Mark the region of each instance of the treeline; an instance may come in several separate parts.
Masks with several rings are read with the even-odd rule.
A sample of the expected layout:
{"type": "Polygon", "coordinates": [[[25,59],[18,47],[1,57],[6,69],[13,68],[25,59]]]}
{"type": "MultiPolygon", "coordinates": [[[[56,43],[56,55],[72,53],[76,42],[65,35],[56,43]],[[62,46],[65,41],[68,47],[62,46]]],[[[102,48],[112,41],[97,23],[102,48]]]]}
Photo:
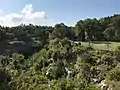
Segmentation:
{"type": "Polygon", "coordinates": [[[77,32],[77,37],[80,38],[78,39],[83,41],[88,40],[95,40],[100,41],[100,40],[115,41],[120,41],[120,16],[119,14],[115,14],[117,15],[109,16],[104,18],[96,19],[97,18],[91,19],[87,19],[78,21],[75,27],[77,32]]]}
{"type": "Polygon", "coordinates": [[[102,18],[98,19],[95,18],[91,19],[88,18],[88,19],[78,21],[75,27],[69,27],[63,24],[64,23],[58,24],[57,23],[54,27],[46,26],[40,26],[29,24],[31,25],[22,25],[24,24],[14,27],[0,27],[0,40],[15,39],[26,41],[30,41],[33,38],[35,38],[42,41],[42,42],[46,43],[48,39],[54,38],[59,37],[57,38],[62,38],[66,37],[72,40],[85,41],[120,41],[120,16],[119,14],[115,14],[115,15],[102,18]]]}
{"type": "Polygon", "coordinates": [[[47,40],[49,36],[48,34],[51,32],[52,32],[53,28],[52,27],[44,26],[35,26],[31,24],[27,25],[22,25],[24,24],[14,27],[2,27],[1,25],[0,30],[0,37],[1,35],[0,40],[3,41],[10,41],[15,40],[29,42],[33,40],[33,39],[38,40],[40,40],[46,42],[43,40],[47,40]]]}
{"type": "Polygon", "coordinates": [[[29,25],[22,25],[24,24],[14,27],[0,27],[0,39],[2,40],[9,39],[13,39],[17,38],[18,40],[22,40],[27,41],[32,40],[30,39],[34,37],[36,38],[43,41],[45,43],[47,42],[43,40],[48,40],[49,36],[51,38],[59,37],[57,38],[62,38],[66,37],[72,40],[85,41],[103,41],[101,40],[108,41],[120,41],[120,16],[119,14],[115,14],[115,15],[102,18],[98,19],[95,18],[91,19],[88,18],[88,19],[78,21],[75,27],[69,27],[63,24],[64,23],[58,24],[57,23],[54,27],[46,26],[35,26],[31,24],[29,25]]]}

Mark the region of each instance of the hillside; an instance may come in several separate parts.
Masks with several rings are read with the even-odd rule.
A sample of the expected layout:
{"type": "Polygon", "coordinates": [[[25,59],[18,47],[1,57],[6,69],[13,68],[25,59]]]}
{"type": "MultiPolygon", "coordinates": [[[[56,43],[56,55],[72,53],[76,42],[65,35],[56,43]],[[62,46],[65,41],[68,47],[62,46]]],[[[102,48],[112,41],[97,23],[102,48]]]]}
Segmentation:
{"type": "Polygon", "coordinates": [[[78,21],[75,27],[69,27],[63,24],[64,23],[57,24],[53,27],[49,26],[27,25],[21,25],[14,27],[0,27],[0,90],[119,90],[120,86],[120,42],[119,44],[120,38],[120,15],[118,14],[116,15],[110,16],[98,19],[94,18],[95,19],[87,19],[78,21]]]}

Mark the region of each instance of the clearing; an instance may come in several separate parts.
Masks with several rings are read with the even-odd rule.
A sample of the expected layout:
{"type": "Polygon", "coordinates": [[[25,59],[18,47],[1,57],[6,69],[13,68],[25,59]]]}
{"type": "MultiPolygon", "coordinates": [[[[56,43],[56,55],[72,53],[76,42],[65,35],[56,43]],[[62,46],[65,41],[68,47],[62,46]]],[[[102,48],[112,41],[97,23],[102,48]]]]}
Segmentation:
{"type": "MultiPolygon", "coordinates": [[[[109,50],[107,49],[111,50],[115,50],[119,45],[120,47],[120,42],[114,42],[100,41],[92,41],[90,45],[91,46],[96,49],[103,50],[109,50]]],[[[89,42],[81,42],[82,45],[87,46],[89,45],[89,42]]]]}

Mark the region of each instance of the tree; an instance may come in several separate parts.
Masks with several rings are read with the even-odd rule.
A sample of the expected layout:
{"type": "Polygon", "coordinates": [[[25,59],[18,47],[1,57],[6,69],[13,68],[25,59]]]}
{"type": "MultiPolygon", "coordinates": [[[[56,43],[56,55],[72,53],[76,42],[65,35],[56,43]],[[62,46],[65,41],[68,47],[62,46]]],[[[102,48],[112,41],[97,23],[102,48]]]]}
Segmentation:
{"type": "Polygon", "coordinates": [[[72,28],[70,27],[65,26],[62,22],[61,24],[56,24],[53,31],[50,35],[50,38],[53,39],[57,38],[62,39],[66,37],[70,39],[72,39],[74,37],[74,33],[72,32],[72,28]]]}
{"type": "Polygon", "coordinates": [[[75,26],[76,34],[76,35],[78,39],[78,40],[85,41],[85,32],[84,25],[84,21],[80,20],[80,22],[79,20],[75,26]]]}
{"type": "Polygon", "coordinates": [[[113,41],[114,39],[115,32],[115,28],[113,27],[108,27],[110,28],[106,28],[106,31],[105,29],[104,34],[107,40],[109,41],[113,41]]]}

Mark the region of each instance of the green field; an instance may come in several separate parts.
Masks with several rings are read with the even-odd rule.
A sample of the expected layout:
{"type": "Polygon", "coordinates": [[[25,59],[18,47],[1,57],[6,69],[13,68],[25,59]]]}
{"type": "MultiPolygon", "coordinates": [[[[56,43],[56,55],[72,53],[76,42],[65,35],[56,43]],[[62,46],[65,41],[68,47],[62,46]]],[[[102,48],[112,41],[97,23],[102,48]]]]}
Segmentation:
{"type": "MultiPolygon", "coordinates": [[[[95,42],[91,42],[91,46],[96,49],[103,50],[110,49],[108,50],[113,50],[119,46],[120,46],[120,42],[113,42],[99,41],[93,41],[95,42]]],[[[81,42],[82,45],[87,46],[90,44],[87,42],[81,42]]]]}

